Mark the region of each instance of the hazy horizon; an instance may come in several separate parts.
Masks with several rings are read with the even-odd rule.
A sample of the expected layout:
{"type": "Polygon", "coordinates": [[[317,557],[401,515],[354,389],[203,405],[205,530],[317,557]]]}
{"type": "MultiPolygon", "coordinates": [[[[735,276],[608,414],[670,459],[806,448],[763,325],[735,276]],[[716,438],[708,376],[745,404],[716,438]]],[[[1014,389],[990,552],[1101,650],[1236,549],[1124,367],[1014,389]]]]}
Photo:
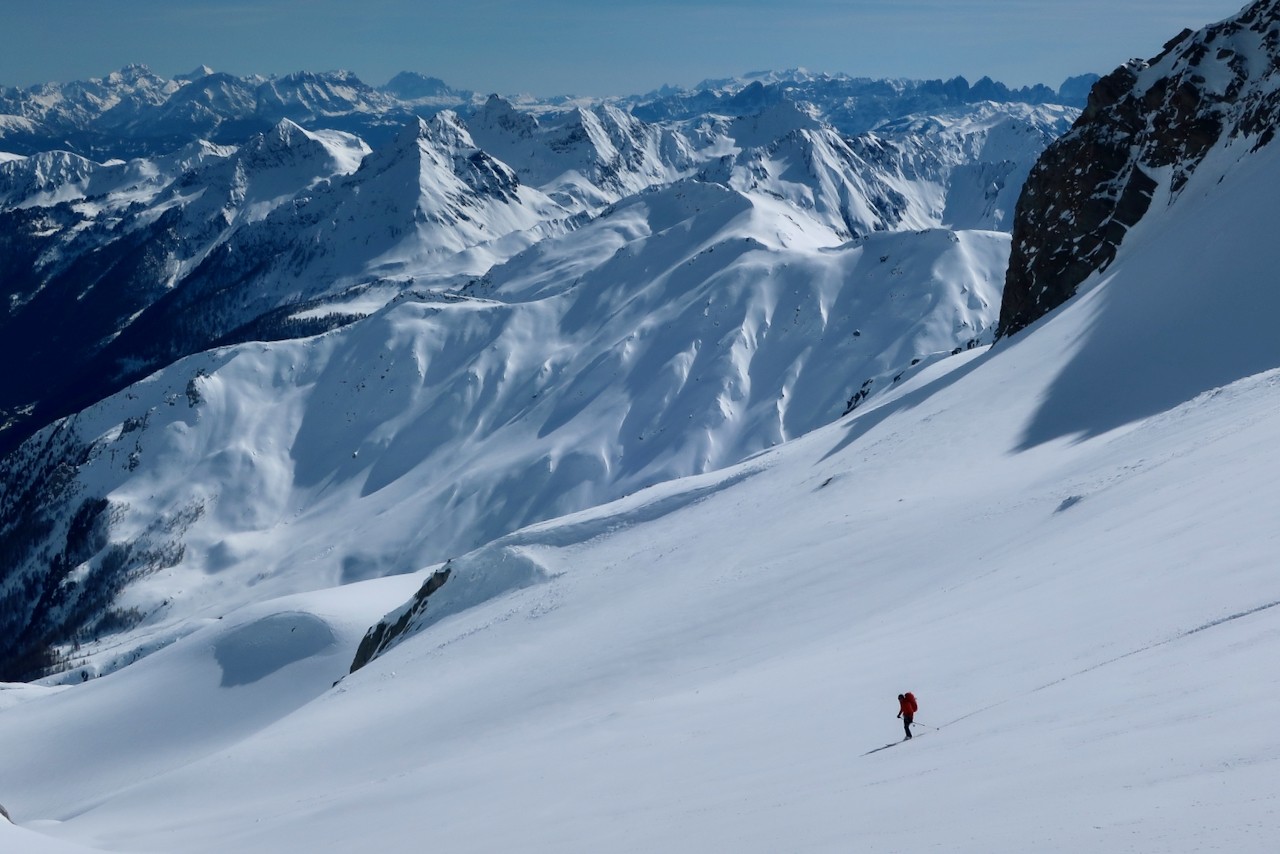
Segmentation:
{"type": "Polygon", "coordinates": [[[178,6],[158,0],[133,0],[126,9],[87,0],[53,0],[49,3],[7,10],[8,26],[0,32],[0,87],[99,78],[130,64],[143,64],[164,77],[175,77],[202,65],[239,75],[279,76],[298,71],[350,70],[369,84],[380,85],[402,70],[438,77],[456,88],[485,92],[597,96],[633,94],[758,71],[796,68],[861,77],[978,80],[985,75],[1013,87],[1042,83],[1054,87],[1075,75],[1107,72],[1132,57],[1149,58],[1184,27],[1197,28],[1237,12],[1238,0],[1144,0],[1119,6],[1097,0],[945,0],[796,0],[784,7],[761,0],[631,1],[600,7],[581,0],[545,0],[538,5],[494,0],[447,6],[400,0],[371,0],[355,5],[337,0],[198,0],[178,6]]]}

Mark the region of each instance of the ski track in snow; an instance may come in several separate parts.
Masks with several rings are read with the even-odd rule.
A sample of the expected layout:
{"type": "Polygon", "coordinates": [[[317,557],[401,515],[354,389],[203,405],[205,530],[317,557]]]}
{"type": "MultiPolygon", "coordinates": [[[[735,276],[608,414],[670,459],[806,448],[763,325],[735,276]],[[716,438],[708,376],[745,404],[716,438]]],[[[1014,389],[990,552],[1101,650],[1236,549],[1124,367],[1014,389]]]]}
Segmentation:
{"type": "MultiPolygon", "coordinates": [[[[1123,660],[1184,639],[1196,634],[1248,616],[1280,606],[1280,600],[1278,600],[1223,617],[1215,619],[1189,630],[1184,631],[1164,640],[1137,648],[1054,680],[1033,689],[1029,694],[1046,690],[1078,677],[1123,660]]],[[[1013,701],[1012,697],[965,714],[939,725],[933,728],[939,730],[1013,701]]]]}

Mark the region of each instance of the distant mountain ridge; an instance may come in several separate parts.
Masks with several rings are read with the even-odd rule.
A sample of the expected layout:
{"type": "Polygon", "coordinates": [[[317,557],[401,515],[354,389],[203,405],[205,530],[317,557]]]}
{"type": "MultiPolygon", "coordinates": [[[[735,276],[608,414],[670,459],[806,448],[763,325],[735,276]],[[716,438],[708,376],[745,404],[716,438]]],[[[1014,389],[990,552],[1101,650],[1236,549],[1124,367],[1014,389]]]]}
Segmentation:
{"type": "MultiPolygon", "coordinates": [[[[203,67],[167,80],[143,65],[131,65],[98,79],[0,89],[0,150],[21,155],[63,149],[97,160],[156,156],[198,138],[224,144],[238,144],[286,119],[308,128],[323,127],[357,134],[375,146],[387,141],[412,116],[451,108],[465,115],[483,105],[484,97],[416,72],[401,72],[380,88],[366,84],[350,71],[299,72],[279,77],[237,76],[203,67]]],[[[645,121],[685,118],[710,111],[741,116],[784,98],[824,105],[823,119],[845,134],[862,133],[882,121],[924,111],[952,108],[983,101],[1083,106],[1082,83],[1097,78],[1091,74],[1066,81],[1057,91],[1042,85],[1012,89],[985,76],[972,85],[961,76],[947,81],[877,80],[794,70],[707,81],[690,90],[668,87],[645,95],[603,99],[572,99],[585,104],[615,103],[645,121]]],[[[564,109],[570,98],[521,99],[522,105],[564,109]]]]}
{"type": "Polygon", "coordinates": [[[1056,91],[1043,84],[1013,89],[986,76],[971,84],[962,75],[946,80],[925,80],[856,78],[845,75],[816,74],[800,69],[783,72],[757,72],[744,77],[704,81],[691,90],[663,90],[627,100],[634,114],[649,121],[686,118],[710,112],[732,116],[748,115],[784,100],[805,101],[818,106],[821,119],[845,134],[856,135],[877,129],[881,124],[909,115],[951,110],[983,102],[1083,107],[1090,85],[1099,78],[1091,73],[1068,79],[1056,91]]]}

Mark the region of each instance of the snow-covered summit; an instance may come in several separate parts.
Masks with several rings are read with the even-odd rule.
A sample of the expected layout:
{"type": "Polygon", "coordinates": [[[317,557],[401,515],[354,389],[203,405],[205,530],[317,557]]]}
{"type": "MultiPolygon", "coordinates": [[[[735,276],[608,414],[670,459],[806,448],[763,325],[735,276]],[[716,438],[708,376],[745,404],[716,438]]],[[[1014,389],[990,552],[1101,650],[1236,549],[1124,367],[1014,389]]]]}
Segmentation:
{"type": "Polygon", "coordinates": [[[99,171],[99,165],[70,152],[54,151],[0,162],[0,203],[7,207],[23,204],[54,204],[65,199],[82,196],[92,175],[99,171]]]}
{"type": "Polygon", "coordinates": [[[307,121],[333,116],[343,116],[356,112],[369,112],[387,109],[391,105],[383,101],[381,93],[349,71],[335,71],[324,73],[301,71],[283,77],[270,79],[259,88],[257,94],[257,110],[266,116],[299,117],[307,121]]]}
{"type": "Polygon", "coordinates": [[[202,64],[191,71],[184,74],[176,75],[174,79],[181,83],[189,83],[209,76],[215,73],[214,69],[207,65],[202,64]]]}
{"type": "Polygon", "coordinates": [[[735,143],[742,148],[760,148],[798,130],[818,130],[824,126],[812,105],[783,98],[775,103],[763,104],[760,111],[734,119],[727,130],[735,143]]]}
{"type": "Polygon", "coordinates": [[[509,101],[494,95],[465,119],[479,146],[516,169],[523,182],[542,189],[564,204],[581,209],[597,208],[645,188],[668,183],[687,174],[692,166],[702,159],[695,146],[679,129],[648,124],[612,105],[580,106],[557,112],[544,111],[538,116],[518,108],[509,101]]]}

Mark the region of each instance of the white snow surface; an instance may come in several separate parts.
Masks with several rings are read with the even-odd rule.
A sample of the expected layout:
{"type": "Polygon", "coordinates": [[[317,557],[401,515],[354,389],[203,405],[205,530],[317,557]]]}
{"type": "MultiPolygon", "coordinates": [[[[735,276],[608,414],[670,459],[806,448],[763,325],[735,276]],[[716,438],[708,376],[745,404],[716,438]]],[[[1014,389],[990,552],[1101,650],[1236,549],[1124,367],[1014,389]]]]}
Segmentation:
{"type": "MultiPolygon", "coordinates": [[[[181,635],[192,618],[210,617],[268,597],[413,570],[458,555],[533,522],[610,501],[656,483],[723,468],[837,419],[856,396],[889,388],[986,334],[994,324],[1009,241],[1003,233],[944,230],[882,234],[834,247],[822,226],[790,215],[784,203],[690,181],[636,196],[576,232],[543,242],[480,279],[464,295],[410,294],[359,323],[313,339],[232,347],[189,358],[75,416],[68,424],[93,449],[75,473],[81,490],[112,502],[111,539],[143,550],[186,549],[180,564],[132,581],[115,605],[149,615],[141,627],[66,651],[76,665],[63,679],[109,672],[181,635]]],[[[76,572],[93,574],[111,557],[104,550],[76,572]]]]}
{"type": "MultiPolygon", "coordinates": [[[[1280,350],[1271,320],[1280,312],[1271,212],[1280,152],[1272,145],[1250,158],[1207,161],[1167,209],[1158,206],[1129,234],[1113,264],[1061,310],[998,346],[929,363],[848,417],[729,468],[640,490],[620,501],[526,529],[485,548],[511,553],[525,569],[487,577],[506,591],[448,580],[435,619],[334,688],[364,625],[397,608],[428,571],[301,594],[236,610],[124,670],[62,691],[37,692],[0,712],[0,800],[26,829],[105,851],[244,852],[392,850],[495,851],[1272,851],[1280,821],[1280,670],[1279,528],[1280,350]],[[907,689],[919,697],[920,740],[869,753],[901,736],[894,695],[907,689]]],[[[378,318],[393,349],[438,307],[408,299],[378,318]]],[[[384,536],[345,500],[314,512],[331,530],[375,542],[384,536]]],[[[536,270],[574,262],[549,250],[511,280],[492,279],[492,300],[541,289],[536,270]]],[[[476,316],[465,335],[485,339],[505,303],[453,305],[476,316]]],[[[262,447],[244,442],[222,453],[227,470],[247,470],[262,447]]],[[[343,470],[311,462],[311,490],[339,489],[343,470]]],[[[388,416],[369,404],[368,444],[346,466],[359,466],[388,416]]],[[[305,350],[360,345],[332,336],[292,346],[305,373],[305,350]]],[[[461,384],[447,419],[495,386],[461,384]]],[[[304,395],[307,384],[263,380],[262,396],[304,395]]],[[[607,253],[626,215],[591,238],[607,253]]],[[[627,381],[607,374],[591,391],[602,396],[627,381]]],[[[330,361],[355,372],[374,352],[330,361]]],[[[414,366],[408,356],[388,363],[390,380],[414,366]]],[[[196,407],[189,440],[208,441],[196,407]]],[[[134,482],[132,501],[151,501],[146,481],[134,482]]],[[[204,392],[213,402],[223,382],[213,375],[204,392]]],[[[472,558],[475,574],[496,564],[472,558]]]]}
{"type": "MultiPolygon", "coordinates": [[[[527,524],[608,501],[661,481],[724,467],[824,424],[945,355],[990,339],[1010,238],[999,231],[1001,205],[957,178],[969,167],[1030,164],[1070,113],[1062,108],[982,105],[857,139],[843,138],[804,105],[785,103],[754,117],[647,124],[607,104],[529,115],[494,97],[467,123],[449,110],[410,125],[375,152],[350,133],[304,129],[287,119],[235,149],[198,141],[166,157],[97,163],[60,151],[0,164],[0,200],[28,211],[36,236],[53,238],[36,265],[58,270],[102,241],[161,228],[172,239],[154,282],[194,307],[186,312],[225,332],[290,305],[292,320],[363,321],[317,340],[245,346],[192,356],[70,419],[78,438],[96,447],[87,461],[75,460],[77,492],[110,500],[111,545],[72,570],[66,587],[107,576],[127,549],[140,563],[109,607],[146,618],[138,631],[107,637],[89,627],[74,654],[78,676],[107,673],[184,635],[187,622],[263,598],[411,570],[465,552],[527,524]],[[57,199],[85,218],[71,227],[42,207],[57,199]],[[362,520],[334,534],[333,513],[362,520]]],[[[45,571],[36,547],[10,572],[10,589],[45,571]]],[[[36,456],[56,425],[23,450],[36,456]]],[[[121,370],[141,370],[145,362],[122,357],[121,370]]]]}

